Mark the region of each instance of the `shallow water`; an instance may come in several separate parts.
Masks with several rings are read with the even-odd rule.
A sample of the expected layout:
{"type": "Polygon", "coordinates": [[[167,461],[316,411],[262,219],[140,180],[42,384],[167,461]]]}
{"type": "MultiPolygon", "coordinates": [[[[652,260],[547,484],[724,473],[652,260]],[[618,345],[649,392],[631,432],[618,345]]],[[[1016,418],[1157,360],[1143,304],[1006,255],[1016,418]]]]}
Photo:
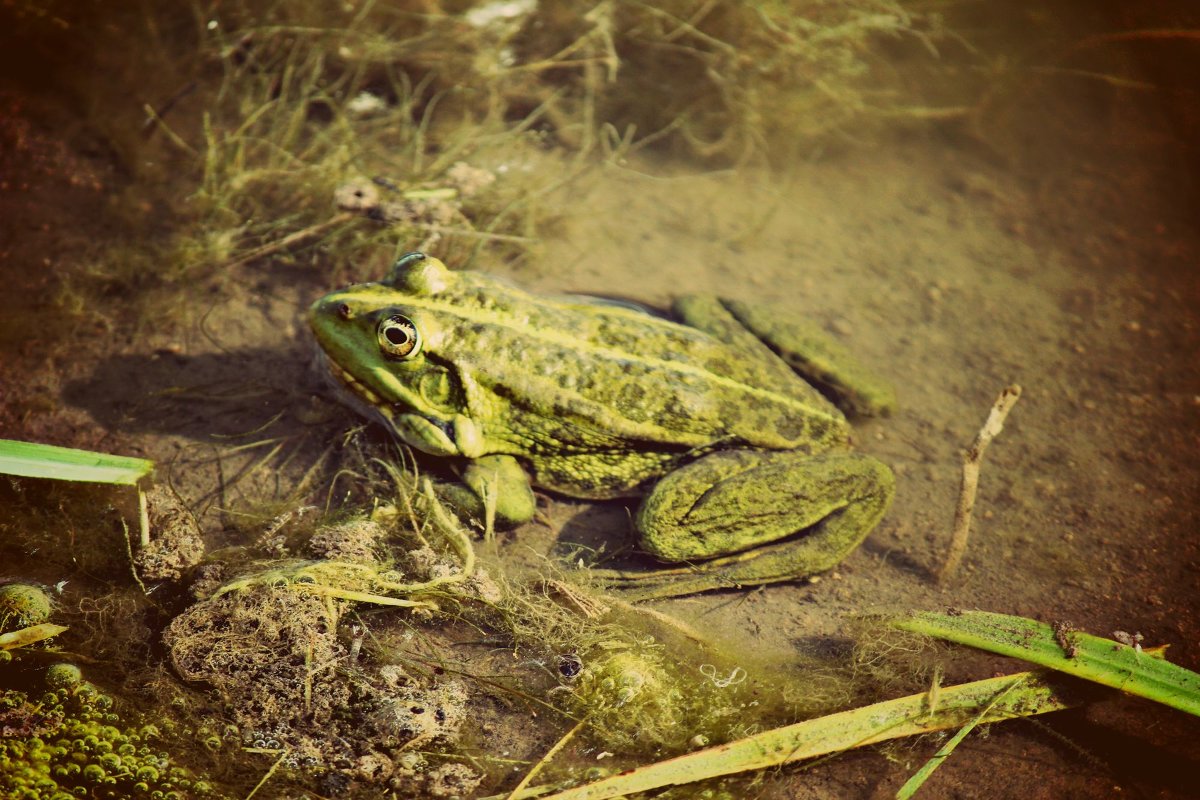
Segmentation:
{"type": "MultiPolygon", "coordinates": [[[[821,580],[665,601],[653,606],[751,652],[809,655],[845,641],[851,620],[864,612],[917,608],[977,608],[1070,623],[1092,633],[1139,632],[1147,644],[1170,644],[1170,660],[1200,669],[1196,454],[1200,439],[1200,232],[1197,228],[1196,54],[1166,36],[1095,42],[1100,33],[1165,28],[1169,9],[1076,14],[1008,6],[994,18],[948,15],[989,56],[971,63],[948,48],[939,72],[898,60],[899,84],[926,83],[914,96],[931,107],[978,88],[977,70],[994,69],[968,115],[940,122],[906,120],[898,127],[773,153],[773,167],[718,168],[648,150],[591,170],[541,200],[554,216],[524,260],[480,264],[538,290],[618,295],[661,306],[685,290],[770,300],[819,323],[896,384],[900,408],[891,418],[855,421],[855,446],[891,464],[898,478],[896,503],[859,551],[821,580]],[[960,577],[944,585],[933,579],[947,549],[962,456],[1001,389],[1014,382],[1024,393],[984,460],[971,542],[960,577]]],[[[170,173],[163,141],[113,131],[138,119],[137,102],[159,102],[173,74],[106,119],[79,101],[120,96],[74,73],[56,47],[32,48],[26,68],[7,73],[3,90],[3,275],[0,436],[150,456],[200,515],[211,549],[242,542],[271,501],[287,498],[327,443],[358,421],[310,398],[319,391],[302,310],[337,276],[368,280],[392,253],[382,251],[372,265],[253,262],[185,288],[154,286],[148,313],[137,281],[109,281],[88,273],[114,225],[155,238],[188,221],[175,214],[155,217],[156,198],[191,193],[190,176],[170,173]],[[286,445],[267,466],[255,466],[278,442],[286,445]]],[[[979,796],[1016,797],[1193,796],[1200,755],[1196,720],[1123,697],[1032,725],[1014,721],[962,746],[924,788],[929,797],[979,796]]],[[[112,610],[96,597],[129,591],[126,567],[105,551],[123,548],[106,501],[131,516],[130,497],[6,484],[0,494],[0,574],[67,585],[59,600],[77,631],[68,646],[105,662],[112,610]]],[[[889,797],[933,749],[921,744],[847,755],[733,791],[768,797],[889,797]]],[[[501,538],[499,556],[516,564],[562,555],[571,543],[616,548],[629,539],[626,507],[546,497],[540,520],[501,538]]],[[[156,637],[171,603],[137,609],[147,674],[163,675],[156,637]]],[[[550,149],[484,165],[552,175],[566,164],[550,149]]],[[[537,760],[557,736],[545,727],[504,743],[515,758],[537,760]]],[[[1021,668],[997,659],[950,663],[947,683],[1021,668]]],[[[139,674],[103,674],[115,690],[172,693],[139,674]]],[[[244,794],[271,762],[260,758],[231,779],[244,794]]],[[[121,75],[131,70],[114,49],[101,58],[121,75]]],[[[69,26],[48,42],[75,42],[69,26]]],[[[185,53],[169,69],[189,74],[185,53]]]]}

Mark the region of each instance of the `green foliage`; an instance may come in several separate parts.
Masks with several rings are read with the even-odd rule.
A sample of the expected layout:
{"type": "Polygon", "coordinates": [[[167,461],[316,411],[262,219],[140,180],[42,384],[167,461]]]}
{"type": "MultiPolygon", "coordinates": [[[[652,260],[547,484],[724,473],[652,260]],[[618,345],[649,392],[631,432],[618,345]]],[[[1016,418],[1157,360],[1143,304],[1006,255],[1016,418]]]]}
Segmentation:
{"type": "Polygon", "coordinates": [[[0,474],[63,480],[134,485],[154,468],[154,463],[150,460],[28,442],[0,439],[0,474]]]}
{"type": "Polygon", "coordinates": [[[894,622],[899,628],[1018,658],[1153,700],[1194,715],[1200,715],[1200,675],[1143,650],[1137,641],[1122,642],[1101,638],[1073,629],[1069,623],[1061,622],[1051,625],[1023,617],[977,611],[949,615],[930,612],[918,612],[894,622]]]}

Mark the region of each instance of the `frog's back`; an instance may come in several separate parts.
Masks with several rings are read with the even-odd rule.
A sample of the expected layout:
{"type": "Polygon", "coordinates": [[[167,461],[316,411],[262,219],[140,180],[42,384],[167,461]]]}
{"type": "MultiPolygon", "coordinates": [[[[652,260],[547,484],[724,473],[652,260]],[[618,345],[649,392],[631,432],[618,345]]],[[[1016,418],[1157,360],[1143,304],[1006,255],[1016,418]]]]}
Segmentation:
{"type": "Polygon", "coordinates": [[[582,449],[689,451],[744,446],[780,449],[823,450],[845,441],[848,431],[843,415],[779,361],[780,372],[764,369],[757,355],[746,350],[743,342],[727,344],[702,331],[626,307],[571,298],[540,297],[471,273],[460,273],[454,292],[428,299],[438,304],[437,315],[457,315],[459,341],[454,345],[456,362],[472,362],[476,379],[498,397],[494,407],[507,417],[504,423],[526,440],[530,449],[553,448],[561,452],[582,449]]]}

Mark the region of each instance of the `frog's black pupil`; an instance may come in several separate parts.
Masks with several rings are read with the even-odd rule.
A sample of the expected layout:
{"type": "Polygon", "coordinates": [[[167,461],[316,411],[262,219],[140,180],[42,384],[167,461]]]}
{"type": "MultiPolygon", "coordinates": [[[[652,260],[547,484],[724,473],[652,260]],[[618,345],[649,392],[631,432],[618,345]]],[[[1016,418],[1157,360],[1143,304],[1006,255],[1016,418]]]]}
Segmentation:
{"type": "Polygon", "coordinates": [[[388,340],[393,346],[401,346],[409,342],[409,336],[402,328],[396,327],[389,327],[385,333],[388,340]]]}

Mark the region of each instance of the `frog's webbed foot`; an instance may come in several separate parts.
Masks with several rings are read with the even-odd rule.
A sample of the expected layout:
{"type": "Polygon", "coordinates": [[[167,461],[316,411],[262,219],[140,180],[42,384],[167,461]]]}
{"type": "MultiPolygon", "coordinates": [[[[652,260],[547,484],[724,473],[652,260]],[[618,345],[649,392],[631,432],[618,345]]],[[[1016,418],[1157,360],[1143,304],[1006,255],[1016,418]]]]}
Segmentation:
{"type": "Polygon", "coordinates": [[[895,482],[889,467],[869,456],[848,451],[806,457],[792,452],[729,451],[712,454],[666,476],[645,499],[637,517],[643,548],[662,560],[687,563],[685,567],[640,572],[593,570],[595,577],[630,599],[674,596],[716,589],[752,586],[802,578],[834,567],[859,545],[880,520],[890,504],[895,482]]]}
{"type": "Polygon", "coordinates": [[[889,415],[896,405],[894,388],[865,366],[845,347],[814,323],[782,313],[779,308],[759,303],[698,295],[680,298],[675,305],[675,313],[689,324],[728,340],[733,326],[758,340],[795,371],[835,397],[842,408],[867,416],[889,415]]]}

